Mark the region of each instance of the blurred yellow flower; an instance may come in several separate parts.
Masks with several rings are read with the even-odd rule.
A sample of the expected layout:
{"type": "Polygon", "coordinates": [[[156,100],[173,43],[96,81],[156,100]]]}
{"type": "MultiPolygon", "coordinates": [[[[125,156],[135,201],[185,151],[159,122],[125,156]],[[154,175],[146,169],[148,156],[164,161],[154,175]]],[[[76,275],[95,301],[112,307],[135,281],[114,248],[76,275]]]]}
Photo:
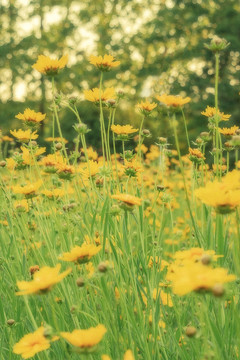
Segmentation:
{"type": "Polygon", "coordinates": [[[65,67],[67,63],[68,59],[68,55],[66,55],[62,56],[59,60],[55,59],[51,59],[50,57],[42,55],[39,55],[38,58],[37,62],[32,66],[34,69],[45,75],[47,75],[52,76],[57,74],[59,70],[65,67]]]}
{"type": "Polygon", "coordinates": [[[124,355],[124,359],[122,360],[134,360],[134,358],[133,354],[131,350],[127,350],[124,355]]]}
{"type": "Polygon", "coordinates": [[[143,113],[148,114],[146,113],[151,113],[157,106],[157,104],[153,102],[154,103],[150,103],[149,101],[142,101],[136,105],[136,108],[143,112],[143,113]]]}
{"type": "Polygon", "coordinates": [[[134,133],[138,131],[138,129],[134,129],[131,125],[111,125],[111,130],[115,133],[119,135],[128,135],[134,133]]]}
{"type": "Polygon", "coordinates": [[[67,270],[60,274],[59,273],[61,266],[62,265],[58,264],[53,268],[47,266],[43,267],[38,271],[33,274],[33,280],[28,282],[26,281],[19,281],[18,280],[17,285],[20,291],[15,294],[17,295],[38,294],[42,294],[47,292],[50,291],[53,286],[54,285],[59,282],[71,272],[72,270],[73,269],[69,268],[67,270]]]}
{"type": "Polygon", "coordinates": [[[69,262],[73,262],[82,263],[87,262],[95,255],[100,251],[102,247],[100,246],[96,246],[92,244],[85,244],[85,243],[81,246],[76,246],[69,252],[63,253],[62,256],[59,257],[60,260],[69,262]]]}
{"type": "MultiPolygon", "coordinates": [[[[99,102],[100,100],[100,90],[99,88],[95,88],[91,90],[86,90],[84,91],[85,99],[92,102],[99,102]]],[[[116,98],[116,96],[114,88],[107,88],[104,90],[102,90],[101,95],[101,101],[105,102],[105,101],[116,98]]]]}
{"type": "Polygon", "coordinates": [[[26,183],[28,184],[24,186],[17,185],[13,185],[12,187],[12,191],[16,194],[22,194],[26,196],[27,197],[31,197],[36,195],[36,193],[42,184],[43,183],[42,180],[38,180],[38,181],[34,183],[30,182],[26,183]]]}
{"type": "Polygon", "coordinates": [[[88,351],[96,347],[100,342],[107,331],[104,325],[100,324],[98,326],[89,328],[89,329],[84,330],[80,329],[75,329],[72,333],[68,332],[62,332],[60,333],[63,338],[67,340],[70,344],[83,351],[88,351]]]}
{"type": "Polygon", "coordinates": [[[17,354],[22,356],[23,359],[27,359],[32,357],[36,354],[44,350],[45,350],[49,349],[50,345],[50,340],[44,336],[45,328],[42,326],[35,331],[35,332],[25,335],[19,342],[14,345],[13,349],[13,353],[17,354]]]}
{"type": "Polygon", "coordinates": [[[142,199],[129,194],[115,194],[117,195],[112,195],[111,198],[122,202],[130,206],[134,206],[135,205],[140,206],[142,202],[142,199]]]}
{"type": "Polygon", "coordinates": [[[191,100],[191,98],[189,97],[184,98],[180,96],[168,95],[165,94],[158,96],[157,94],[156,99],[161,103],[162,103],[167,106],[172,107],[181,107],[186,104],[190,102],[191,100]]]}
{"type": "Polygon", "coordinates": [[[229,128],[219,128],[219,132],[224,135],[227,136],[232,136],[236,134],[236,132],[239,128],[240,127],[233,125],[235,126],[233,126],[229,128]]]}
{"type": "Polygon", "coordinates": [[[115,61],[114,57],[112,55],[108,55],[106,53],[103,57],[101,56],[90,56],[90,63],[97,67],[99,70],[104,71],[109,71],[111,68],[116,67],[120,65],[120,61],[115,61]]]}

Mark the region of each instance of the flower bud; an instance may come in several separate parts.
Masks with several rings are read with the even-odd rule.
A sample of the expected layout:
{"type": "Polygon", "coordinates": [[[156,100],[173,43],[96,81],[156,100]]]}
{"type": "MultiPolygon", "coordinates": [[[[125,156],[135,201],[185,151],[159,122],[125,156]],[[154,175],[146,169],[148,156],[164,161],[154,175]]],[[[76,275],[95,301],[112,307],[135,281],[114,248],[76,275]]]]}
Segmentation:
{"type": "Polygon", "coordinates": [[[224,288],[222,284],[215,284],[212,288],[212,292],[214,296],[219,297],[223,296],[224,292],[225,292],[224,288]]]}
{"type": "Polygon", "coordinates": [[[211,44],[205,44],[205,47],[210,50],[216,53],[217,53],[227,48],[230,44],[223,38],[217,37],[219,36],[214,36],[210,43],[211,44]]]}
{"type": "Polygon", "coordinates": [[[107,264],[103,262],[101,262],[98,266],[98,271],[102,273],[105,273],[108,269],[107,264]]]}
{"type": "Polygon", "coordinates": [[[15,320],[14,319],[10,319],[8,320],[7,321],[7,325],[11,326],[15,324],[15,320]]]}
{"type": "Polygon", "coordinates": [[[0,162],[0,167],[5,167],[7,163],[5,163],[7,162],[3,160],[1,161],[0,162]]]}
{"type": "Polygon", "coordinates": [[[79,277],[76,281],[77,286],[79,287],[83,287],[85,284],[85,280],[81,277],[79,277]]]}
{"type": "Polygon", "coordinates": [[[210,255],[208,254],[203,254],[201,258],[201,261],[203,265],[208,265],[210,264],[212,259],[210,255]]]}
{"type": "Polygon", "coordinates": [[[61,150],[63,146],[62,147],[62,143],[58,142],[55,146],[55,147],[57,150],[61,150]]]}
{"type": "Polygon", "coordinates": [[[190,338],[195,336],[197,332],[197,329],[196,328],[192,326],[188,326],[185,330],[185,332],[186,336],[190,337],[190,338]]]}
{"type": "Polygon", "coordinates": [[[167,143],[167,138],[162,137],[158,137],[159,144],[164,145],[167,143]]]}

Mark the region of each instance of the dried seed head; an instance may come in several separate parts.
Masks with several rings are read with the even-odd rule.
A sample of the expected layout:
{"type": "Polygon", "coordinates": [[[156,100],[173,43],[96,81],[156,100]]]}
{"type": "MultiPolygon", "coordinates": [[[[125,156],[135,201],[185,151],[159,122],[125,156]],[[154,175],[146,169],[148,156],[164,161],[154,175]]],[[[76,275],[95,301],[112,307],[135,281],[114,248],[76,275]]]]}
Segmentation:
{"type": "Polygon", "coordinates": [[[219,297],[223,296],[225,291],[224,288],[222,284],[215,284],[212,289],[212,292],[214,296],[219,297]]]}
{"type": "Polygon", "coordinates": [[[98,265],[98,270],[99,272],[104,273],[108,270],[108,267],[106,263],[102,262],[98,265]]]}
{"type": "Polygon", "coordinates": [[[210,264],[212,259],[210,255],[208,254],[203,254],[201,258],[201,261],[203,265],[208,265],[210,264]]]}
{"type": "Polygon", "coordinates": [[[8,320],[7,321],[7,325],[11,326],[15,324],[15,320],[14,319],[10,319],[8,320]]]}
{"type": "Polygon", "coordinates": [[[76,281],[77,286],[79,287],[83,287],[85,284],[85,280],[81,277],[79,277],[76,281]]]}

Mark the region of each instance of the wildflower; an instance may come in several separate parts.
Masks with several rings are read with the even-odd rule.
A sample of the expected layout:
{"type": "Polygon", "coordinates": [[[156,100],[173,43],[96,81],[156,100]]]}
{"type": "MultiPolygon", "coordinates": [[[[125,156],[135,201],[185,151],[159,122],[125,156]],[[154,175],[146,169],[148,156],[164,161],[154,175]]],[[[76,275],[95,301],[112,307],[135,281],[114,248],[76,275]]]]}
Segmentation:
{"type": "Polygon", "coordinates": [[[127,209],[131,210],[132,209],[134,205],[140,206],[142,202],[142,199],[129,194],[115,194],[117,195],[112,195],[111,198],[116,200],[120,201],[123,206],[126,205],[126,208],[123,209],[127,209]]]}
{"type": "Polygon", "coordinates": [[[138,131],[138,129],[134,129],[131,125],[111,125],[111,129],[115,134],[120,135],[128,135],[134,133],[138,131]]]}
{"type": "Polygon", "coordinates": [[[240,128],[237,126],[233,126],[230,128],[219,128],[219,132],[225,136],[228,137],[232,137],[230,136],[236,135],[236,131],[240,128]]]}
{"type": "Polygon", "coordinates": [[[54,142],[52,141],[57,142],[61,142],[65,144],[69,143],[67,142],[69,141],[64,138],[60,137],[53,137],[55,138],[51,137],[49,137],[44,139],[46,140],[44,141],[49,142],[54,142]]]}
{"type": "Polygon", "coordinates": [[[88,164],[89,165],[83,164],[81,164],[80,167],[79,171],[83,176],[88,178],[93,177],[99,172],[100,165],[95,161],[91,160],[90,160],[88,164]]]}
{"type": "Polygon", "coordinates": [[[42,184],[42,180],[38,180],[38,181],[34,183],[28,182],[27,185],[23,186],[18,185],[12,186],[12,191],[16,194],[21,194],[25,195],[26,198],[36,196],[36,194],[38,190],[42,184]]]}
{"type": "Polygon", "coordinates": [[[12,142],[14,139],[6,135],[4,136],[3,136],[1,140],[7,142],[12,142]]]}
{"type": "Polygon", "coordinates": [[[45,328],[42,326],[35,331],[35,332],[25,335],[19,342],[14,345],[13,349],[13,353],[17,354],[22,356],[23,359],[27,359],[32,357],[36,354],[44,350],[46,350],[50,348],[50,340],[45,336],[44,331],[45,333],[45,328]]]}
{"type": "Polygon", "coordinates": [[[82,352],[90,352],[95,350],[97,345],[98,345],[107,331],[104,325],[100,324],[98,326],[89,328],[85,330],[81,329],[75,329],[72,333],[68,332],[60,332],[61,336],[65,339],[79,351],[82,352]]]}
{"type": "Polygon", "coordinates": [[[219,36],[214,36],[210,43],[211,44],[205,44],[205,47],[209,50],[213,51],[214,53],[218,53],[223,50],[227,48],[230,44],[223,38],[217,37],[219,36]]]}
{"type": "Polygon", "coordinates": [[[90,56],[90,63],[97,67],[99,70],[104,71],[109,71],[111,68],[116,67],[120,65],[120,61],[115,61],[114,57],[111,55],[106,55],[106,53],[103,57],[101,56],[90,56]]]}
{"type": "Polygon", "coordinates": [[[29,149],[23,146],[21,146],[23,163],[27,165],[33,165],[35,163],[35,159],[34,158],[39,156],[43,154],[46,150],[46,148],[44,147],[32,149],[31,150],[30,152],[29,149]]]}
{"type": "Polygon", "coordinates": [[[122,360],[134,360],[134,358],[133,354],[131,350],[127,350],[124,355],[124,359],[122,360]]]}
{"type": "Polygon", "coordinates": [[[39,55],[38,58],[37,62],[32,66],[34,69],[45,75],[53,76],[57,74],[58,73],[60,69],[62,69],[66,66],[68,59],[68,55],[66,55],[62,56],[59,60],[55,59],[51,59],[50,57],[42,55],[39,55]]]}
{"type": "Polygon", "coordinates": [[[61,266],[62,265],[58,264],[53,268],[46,266],[42,267],[39,271],[35,272],[33,276],[33,280],[28,282],[26,281],[19,281],[18,280],[17,285],[20,290],[20,291],[16,293],[16,295],[39,294],[43,294],[51,290],[51,289],[55,284],[59,282],[71,272],[72,270],[73,269],[69,268],[67,270],[60,274],[59,273],[61,266]]]}
{"type": "Polygon", "coordinates": [[[25,122],[26,123],[36,124],[44,120],[46,116],[46,114],[42,114],[41,112],[34,112],[36,111],[29,109],[31,108],[28,108],[24,110],[24,113],[20,113],[14,117],[21,120],[25,122]]]}
{"type": "MultiPolygon", "coordinates": [[[[85,99],[89,101],[94,102],[98,104],[100,100],[100,90],[99,88],[95,88],[91,90],[86,90],[84,91],[85,99]]],[[[116,97],[115,91],[114,88],[106,88],[106,89],[101,91],[101,101],[104,102],[105,102],[110,99],[115,99],[116,97]]]]}
{"type": "Polygon", "coordinates": [[[213,206],[217,212],[222,213],[228,213],[234,211],[240,204],[240,197],[239,176],[238,172],[231,172],[220,181],[216,180],[212,182],[208,182],[205,187],[202,187],[196,190],[195,189],[195,194],[201,201],[207,205],[213,206]]]}
{"type": "Polygon", "coordinates": [[[150,103],[149,101],[144,102],[142,100],[140,104],[139,102],[136,106],[136,108],[146,116],[149,116],[152,112],[157,106],[157,104],[153,102],[154,103],[150,103]]]}
{"type": "Polygon", "coordinates": [[[60,179],[65,179],[69,180],[74,176],[75,170],[74,166],[64,164],[64,163],[60,164],[59,164],[57,168],[57,173],[60,179]]]}
{"type": "Polygon", "coordinates": [[[27,212],[29,211],[29,207],[28,202],[26,199],[22,199],[24,200],[16,201],[14,203],[14,208],[18,211],[23,212],[27,212]]]}
{"type": "Polygon", "coordinates": [[[189,148],[189,156],[190,160],[196,163],[201,163],[205,158],[201,151],[199,149],[195,149],[189,148]]]}
{"type": "Polygon", "coordinates": [[[92,244],[85,244],[85,243],[81,246],[76,246],[69,252],[63,253],[62,256],[59,257],[60,260],[70,262],[84,263],[87,262],[95,255],[101,250],[101,246],[96,246],[92,244]]]}
{"type": "Polygon", "coordinates": [[[215,107],[206,106],[208,107],[204,110],[206,111],[201,112],[201,114],[209,118],[213,118],[217,114],[218,118],[219,116],[219,121],[228,121],[230,119],[231,115],[227,114],[223,114],[225,113],[219,111],[219,109],[217,112],[215,107]]]}
{"type": "Polygon", "coordinates": [[[31,130],[29,129],[24,131],[21,129],[19,130],[13,130],[15,131],[10,130],[10,133],[15,137],[21,142],[27,142],[31,140],[34,140],[38,138],[38,135],[35,133],[38,131],[35,131],[31,133],[31,130]]]}
{"type": "Polygon", "coordinates": [[[157,94],[156,99],[165,105],[169,107],[177,108],[181,107],[186,104],[190,102],[192,100],[188,97],[184,98],[180,96],[168,95],[164,94],[160,96],[158,95],[157,94]]]}
{"type": "Polygon", "coordinates": [[[178,295],[184,295],[192,291],[198,291],[200,290],[211,291],[216,284],[222,284],[233,281],[236,279],[235,275],[229,275],[227,270],[223,268],[212,268],[201,263],[197,262],[198,263],[188,263],[183,266],[177,268],[177,271],[173,274],[171,279],[172,283],[173,292],[178,295]]]}
{"type": "Polygon", "coordinates": [[[48,190],[46,189],[41,191],[42,194],[51,199],[63,197],[65,194],[66,193],[64,189],[58,188],[52,190],[48,190]]]}

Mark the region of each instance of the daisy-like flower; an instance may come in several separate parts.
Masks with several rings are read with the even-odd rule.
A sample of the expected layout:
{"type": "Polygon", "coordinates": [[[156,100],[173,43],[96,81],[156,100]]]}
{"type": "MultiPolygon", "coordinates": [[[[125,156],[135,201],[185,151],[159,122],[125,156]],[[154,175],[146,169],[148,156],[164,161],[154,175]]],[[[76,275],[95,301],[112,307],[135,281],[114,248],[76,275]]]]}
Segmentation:
{"type": "Polygon", "coordinates": [[[38,58],[37,62],[32,66],[34,69],[45,75],[53,76],[57,74],[61,68],[62,70],[66,65],[68,61],[68,55],[66,55],[62,56],[59,60],[55,59],[51,59],[50,57],[42,55],[39,55],[38,58]]]}
{"type": "Polygon", "coordinates": [[[96,176],[99,173],[100,169],[100,165],[97,161],[89,160],[88,166],[86,163],[81,163],[79,168],[79,172],[84,178],[88,178],[96,176]]]}
{"type": "Polygon", "coordinates": [[[117,140],[121,140],[126,141],[130,138],[130,135],[138,131],[138,129],[134,129],[131,125],[111,125],[111,129],[116,135],[117,133],[117,140]]]}
{"type": "MultiPolygon", "coordinates": [[[[91,90],[86,90],[84,91],[85,99],[92,102],[99,103],[100,99],[100,90],[99,88],[95,88],[91,90]]],[[[116,99],[116,96],[114,88],[107,88],[104,90],[102,90],[101,95],[101,101],[104,102],[105,102],[111,99],[116,99]]]]}
{"type": "Polygon", "coordinates": [[[0,142],[2,139],[2,141],[7,142],[13,142],[11,141],[15,140],[7,135],[5,135],[1,138],[0,142]]]}
{"type": "Polygon", "coordinates": [[[75,329],[72,333],[68,332],[61,332],[60,335],[70,343],[70,344],[74,346],[77,351],[82,352],[91,352],[95,350],[98,344],[99,344],[107,330],[104,325],[100,324],[98,326],[89,328],[85,330],[81,329],[75,329]]]}
{"type": "Polygon", "coordinates": [[[236,131],[240,128],[239,127],[235,125],[229,128],[219,128],[219,132],[225,136],[228,137],[232,137],[230,136],[236,135],[236,131]]]}
{"type": "Polygon", "coordinates": [[[189,97],[184,98],[180,96],[168,95],[165,94],[158,96],[157,94],[156,99],[161,103],[162,103],[168,107],[178,108],[183,106],[191,101],[191,98],[189,97]]]}
{"type": "Polygon", "coordinates": [[[22,199],[24,200],[14,201],[14,207],[17,211],[22,212],[27,212],[29,211],[29,207],[28,202],[26,199],[22,199]]]}
{"type": "Polygon", "coordinates": [[[30,198],[34,196],[36,196],[36,194],[38,190],[42,184],[42,180],[38,180],[38,181],[34,183],[28,182],[27,185],[23,186],[18,185],[12,186],[12,191],[16,194],[23,194],[26,198],[30,198]]]}
{"type": "Polygon", "coordinates": [[[63,253],[62,256],[59,257],[60,260],[70,262],[83,263],[87,262],[95,255],[101,250],[101,246],[96,246],[92,244],[88,244],[85,243],[81,246],[76,246],[69,252],[63,253]]]}
{"type": "Polygon", "coordinates": [[[10,130],[10,133],[21,142],[28,142],[28,141],[37,139],[38,137],[37,131],[31,132],[31,130],[30,129],[23,131],[25,130],[19,129],[21,130],[10,130]]]}
{"type": "Polygon", "coordinates": [[[74,166],[65,164],[63,163],[64,164],[59,164],[58,167],[57,173],[59,177],[59,178],[64,179],[70,180],[74,175],[75,174],[75,170],[74,166]]]}
{"type": "Polygon", "coordinates": [[[45,329],[42,325],[41,327],[36,330],[35,332],[25,335],[19,342],[14,345],[13,349],[13,353],[17,354],[22,356],[23,359],[27,359],[32,357],[36,354],[42,351],[46,350],[50,348],[50,339],[49,339],[44,335],[45,329]]]}
{"type": "Polygon", "coordinates": [[[40,112],[34,112],[36,111],[29,109],[31,108],[28,108],[24,110],[24,113],[20,113],[14,117],[21,120],[25,122],[27,124],[35,125],[35,124],[39,123],[45,119],[46,115],[47,114],[43,114],[40,112]]]}
{"type": "Polygon", "coordinates": [[[209,291],[213,290],[215,285],[223,284],[225,283],[234,281],[237,277],[234,275],[230,275],[226,269],[222,268],[213,268],[209,266],[204,265],[199,262],[195,263],[187,263],[177,267],[176,271],[171,275],[171,277],[173,292],[178,295],[185,295],[193,291],[197,291],[202,290],[209,291]]]}
{"type": "Polygon", "coordinates": [[[189,156],[190,160],[196,163],[198,163],[202,162],[205,158],[201,151],[199,149],[195,149],[189,148],[189,156]]]}
{"type": "Polygon", "coordinates": [[[67,270],[60,274],[59,273],[62,264],[58,264],[53,268],[47,266],[43,267],[38,271],[33,274],[33,280],[28,282],[26,281],[19,281],[18,280],[17,285],[20,291],[15,294],[17,295],[40,294],[43,294],[51,290],[51,289],[55,284],[59,282],[69,274],[72,270],[73,269],[69,268],[67,270]]]}
{"type": "Polygon", "coordinates": [[[54,199],[62,197],[66,194],[65,190],[60,188],[55,188],[57,189],[49,190],[42,190],[41,193],[50,199],[54,199]]]}
{"type": "Polygon", "coordinates": [[[216,112],[219,117],[219,121],[228,121],[230,119],[231,115],[227,114],[223,114],[225,113],[219,111],[218,109],[218,112],[217,112],[215,107],[206,106],[208,107],[204,110],[206,111],[201,112],[201,114],[209,118],[211,118],[215,117],[216,114],[216,112]]]}
{"type": "Polygon", "coordinates": [[[136,107],[139,111],[143,113],[143,115],[147,116],[151,114],[153,110],[157,107],[157,104],[153,102],[154,103],[150,103],[149,101],[142,101],[136,105],[136,107]]]}
{"type": "Polygon", "coordinates": [[[116,67],[120,65],[120,61],[115,61],[114,57],[112,55],[108,55],[106,53],[103,57],[101,56],[90,56],[90,63],[97,67],[99,70],[104,71],[109,71],[111,68],[116,67]]]}
{"type": "Polygon", "coordinates": [[[135,205],[140,206],[142,202],[142,199],[129,194],[115,194],[117,195],[112,195],[111,198],[119,201],[131,207],[133,207],[135,205]]]}

